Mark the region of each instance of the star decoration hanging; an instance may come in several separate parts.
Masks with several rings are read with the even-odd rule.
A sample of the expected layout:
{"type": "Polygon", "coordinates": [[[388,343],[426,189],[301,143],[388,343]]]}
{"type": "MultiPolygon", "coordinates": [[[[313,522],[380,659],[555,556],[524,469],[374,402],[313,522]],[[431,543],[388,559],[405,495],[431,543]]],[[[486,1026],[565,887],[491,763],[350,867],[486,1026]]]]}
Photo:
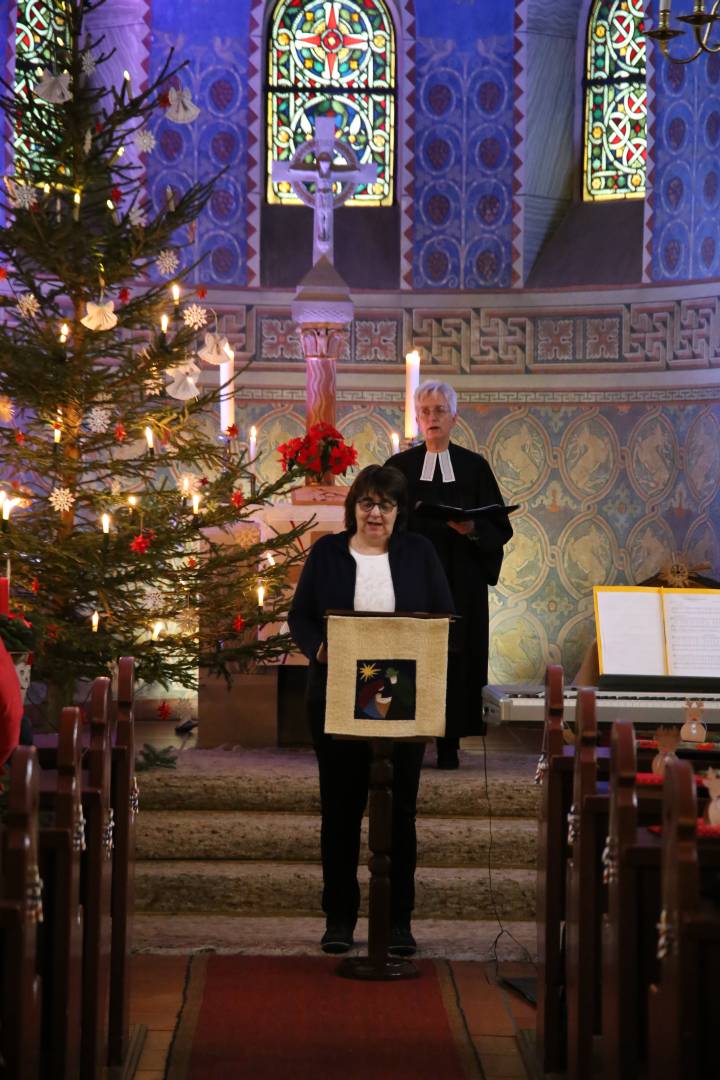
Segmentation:
{"type": "Polygon", "coordinates": [[[134,137],[134,141],[137,148],[141,153],[147,153],[152,152],[156,145],[156,140],[154,134],[146,128],[142,128],[135,133],[134,137]]]}
{"type": "Polygon", "coordinates": [[[172,249],[162,249],[156,260],[156,267],[160,273],[167,277],[173,275],[177,269],[179,262],[177,254],[172,249]]]}
{"type": "Polygon", "coordinates": [[[75,495],[67,488],[62,487],[53,489],[49,496],[49,501],[54,510],[61,512],[65,512],[70,511],[75,500],[75,495]]]}
{"type": "Polygon", "coordinates": [[[15,434],[15,441],[18,446],[22,446],[25,444],[26,438],[25,434],[21,430],[17,430],[15,434]]]}
{"type": "Polygon", "coordinates": [[[148,532],[143,532],[134,537],[130,544],[130,550],[139,554],[145,554],[148,550],[151,544],[151,537],[148,532]]]}
{"type": "Polygon", "coordinates": [[[127,437],[127,431],[122,423],[118,422],[115,426],[114,432],[114,436],[116,441],[120,442],[124,441],[127,437]]]}
{"type": "Polygon", "coordinates": [[[233,630],[237,632],[244,630],[246,624],[244,619],[241,615],[237,614],[233,621],[233,630]]]}
{"type": "Polygon", "coordinates": [[[18,310],[21,316],[26,319],[34,318],[38,313],[40,309],[40,305],[35,295],[31,293],[25,293],[20,296],[17,301],[18,310]]]}
{"type": "Polygon", "coordinates": [[[239,491],[234,491],[231,497],[231,501],[232,505],[236,508],[240,508],[244,503],[244,498],[243,494],[239,491]]]}
{"type": "Polygon", "coordinates": [[[109,409],[98,406],[91,409],[88,415],[88,426],[90,431],[97,434],[101,434],[108,430],[111,416],[109,409]]]}
{"type": "Polygon", "coordinates": [[[207,322],[207,310],[202,306],[195,304],[191,304],[183,310],[182,317],[185,325],[195,330],[202,328],[207,322]]]}
{"type": "Polygon", "coordinates": [[[12,208],[30,210],[36,205],[38,198],[38,193],[34,186],[21,182],[13,182],[9,182],[9,201],[12,208]]]}

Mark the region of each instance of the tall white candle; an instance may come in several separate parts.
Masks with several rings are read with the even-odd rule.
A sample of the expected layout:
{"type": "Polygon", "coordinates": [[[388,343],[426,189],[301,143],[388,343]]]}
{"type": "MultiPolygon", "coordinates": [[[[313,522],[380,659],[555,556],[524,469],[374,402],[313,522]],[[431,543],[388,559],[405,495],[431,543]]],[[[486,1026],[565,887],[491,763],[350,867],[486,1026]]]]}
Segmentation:
{"type": "Polygon", "coordinates": [[[264,603],[265,591],[265,587],[262,585],[257,586],[258,606],[263,609],[264,603]]]}
{"type": "MultiPolygon", "coordinates": [[[[248,452],[250,461],[252,462],[256,455],[257,447],[257,431],[255,426],[252,426],[250,431],[248,452]]],[[[255,474],[255,466],[251,463],[250,468],[253,475],[255,474]]]]}
{"type": "Polygon", "coordinates": [[[227,430],[235,421],[235,395],[233,379],[234,373],[234,352],[227,342],[224,347],[224,351],[229,359],[219,365],[219,382],[221,386],[230,382],[230,385],[225,385],[220,402],[220,423],[221,433],[225,434],[227,430]]]}
{"type": "Polygon", "coordinates": [[[417,434],[417,422],[415,412],[414,394],[419,385],[420,377],[420,354],[415,350],[406,355],[405,400],[405,410],[404,433],[406,438],[415,438],[417,434]]]}

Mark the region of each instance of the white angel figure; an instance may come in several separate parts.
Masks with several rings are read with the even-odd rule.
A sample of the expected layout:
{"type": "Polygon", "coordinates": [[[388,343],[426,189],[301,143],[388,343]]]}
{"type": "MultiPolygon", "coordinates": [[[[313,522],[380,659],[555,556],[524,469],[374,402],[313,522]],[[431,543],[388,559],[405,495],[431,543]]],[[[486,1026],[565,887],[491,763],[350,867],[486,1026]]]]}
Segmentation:
{"type": "Polygon", "coordinates": [[[66,73],[54,75],[50,72],[41,71],[38,82],[33,91],[36,96],[49,103],[56,104],[61,104],[71,100],[72,96],[69,87],[70,75],[66,73]]]}
{"type": "Polygon", "coordinates": [[[227,362],[230,358],[224,348],[230,344],[226,336],[210,332],[205,333],[205,345],[199,352],[199,358],[213,365],[219,365],[227,362]]]}
{"type": "Polygon", "coordinates": [[[191,360],[182,364],[167,369],[166,373],[173,381],[166,387],[166,391],[169,396],[182,400],[189,400],[198,396],[200,392],[196,381],[201,369],[191,360]]]}
{"type": "Polygon", "coordinates": [[[172,85],[169,90],[169,98],[170,104],[167,110],[166,114],[169,119],[177,123],[186,124],[193,122],[199,114],[200,110],[192,101],[191,91],[185,88],[178,89],[172,85]]]}
{"type": "Polygon", "coordinates": [[[81,321],[82,325],[94,331],[105,331],[113,328],[118,324],[118,319],[114,312],[114,301],[110,300],[106,302],[99,304],[89,301],[87,303],[87,314],[81,321]]]}

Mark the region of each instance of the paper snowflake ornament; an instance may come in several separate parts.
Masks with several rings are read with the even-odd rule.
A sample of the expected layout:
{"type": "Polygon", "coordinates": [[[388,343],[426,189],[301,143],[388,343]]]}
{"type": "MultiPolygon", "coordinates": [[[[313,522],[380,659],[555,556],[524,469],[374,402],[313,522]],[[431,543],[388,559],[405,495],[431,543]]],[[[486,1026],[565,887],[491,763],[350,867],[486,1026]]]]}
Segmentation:
{"type": "Polygon", "coordinates": [[[199,622],[197,608],[187,607],[179,614],[176,621],[182,633],[189,635],[197,635],[199,628],[199,622]]]}
{"type": "Polygon", "coordinates": [[[156,266],[159,272],[165,276],[171,276],[176,272],[179,262],[177,254],[171,249],[163,249],[159,254],[156,261],[156,266]]]}
{"type": "Polygon", "coordinates": [[[18,183],[10,180],[8,184],[9,190],[9,202],[12,207],[28,210],[32,209],[36,205],[38,198],[38,193],[34,186],[24,183],[18,183]]]}
{"type": "Polygon", "coordinates": [[[110,300],[102,304],[96,304],[90,301],[87,302],[87,314],[81,321],[82,325],[89,329],[96,331],[105,331],[114,328],[117,324],[118,320],[114,312],[114,301],[110,300]]]}
{"type": "Polygon", "coordinates": [[[66,73],[58,75],[54,75],[50,72],[41,71],[39,80],[34,89],[34,95],[51,104],[61,104],[71,100],[72,96],[69,86],[70,82],[70,75],[66,73]]]}
{"type": "Polygon", "coordinates": [[[174,86],[170,88],[168,96],[169,100],[169,104],[166,115],[171,120],[177,123],[184,124],[188,124],[194,121],[199,114],[200,110],[192,101],[191,91],[186,88],[178,89],[174,86]]]}
{"type": "Polygon", "coordinates": [[[226,336],[210,332],[205,333],[205,343],[198,355],[204,361],[213,365],[219,365],[226,362],[230,359],[224,349],[229,343],[226,336]]]}
{"type": "Polygon", "coordinates": [[[195,330],[202,328],[207,322],[207,310],[201,306],[196,304],[191,304],[183,310],[182,317],[185,325],[195,330]]]}
{"type": "Polygon", "coordinates": [[[92,75],[96,69],[96,62],[90,51],[86,49],[81,56],[81,68],[83,73],[87,76],[92,75]]]}
{"type": "Polygon", "coordinates": [[[91,409],[88,415],[88,427],[91,432],[99,434],[106,432],[109,426],[111,417],[111,412],[107,408],[96,406],[91,409]]]}
{"type": "Polygon", "coordinates": [[[157,611],[162,610],[165,606],[165,596],[159,588],[155,587],[149,587],[146,591],[143,597],[143,606],[150,611],[157,611]]]}
{"type": "Polygon", "coordinates": [[[139,152],[144,153],[152,152],[156,145],[156,139],[152,132],[145,128],[142,128],[135,133],[134,140],[136,146],[139,152]]]}
{"type": "Polygon", "coordinates": [[[14,406],[10,398],[5,395],[0,395],[0,421],[7,422],[11,422],[15,411],[14,406]]]}
{"type": "Polygon", "coordinates": [[[53,489],[49,496],[49,501],[55,511],[62,512],[70,511],[75,500],[74,494],[67,488],[62,487],[53,489]]]}
{"type": "Polygon", "coordinates": [[[191,360],[187,362],[168,369],[166,373],[172,380],[171,384],[166,387],[166,391],[169,396],[181,400],[190,400],[198,396],[200,392],[196,381],[201,369],[191,360]]]}
{"type": "Polygon", "coordinates": [[[147,223],[147,213],[140,205],[136,204],[129,210],[129,219],[132,226],[140,228],[144,228],[147,223]]]}
{"type": "Polygon", "coordinates": [[[25,293],[20,296],[17,301],[18,310],[22,318],[27,319],[34,318],[38,313],[40,309],[40,304],[34,294],[30,293],[25,293]]]}

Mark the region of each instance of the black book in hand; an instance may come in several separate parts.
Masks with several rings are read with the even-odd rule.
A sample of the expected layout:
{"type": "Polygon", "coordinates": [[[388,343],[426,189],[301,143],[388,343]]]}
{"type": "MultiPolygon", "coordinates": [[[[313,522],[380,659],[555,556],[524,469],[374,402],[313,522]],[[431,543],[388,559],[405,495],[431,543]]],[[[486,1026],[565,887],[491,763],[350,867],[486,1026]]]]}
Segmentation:
{"type": "Polygon", "coordinates": [[[415,503],[414,511],[420,516],[425,518],[447,522],[452,521],[465,521],[472,520],[483,515],[493,516],[500,515],[507,515],[519,509],[519,504],[507,505],[500,503],[489,504],[485,506],[468,509],[449,505],[428,503],[421,500],[415,503]]]}

